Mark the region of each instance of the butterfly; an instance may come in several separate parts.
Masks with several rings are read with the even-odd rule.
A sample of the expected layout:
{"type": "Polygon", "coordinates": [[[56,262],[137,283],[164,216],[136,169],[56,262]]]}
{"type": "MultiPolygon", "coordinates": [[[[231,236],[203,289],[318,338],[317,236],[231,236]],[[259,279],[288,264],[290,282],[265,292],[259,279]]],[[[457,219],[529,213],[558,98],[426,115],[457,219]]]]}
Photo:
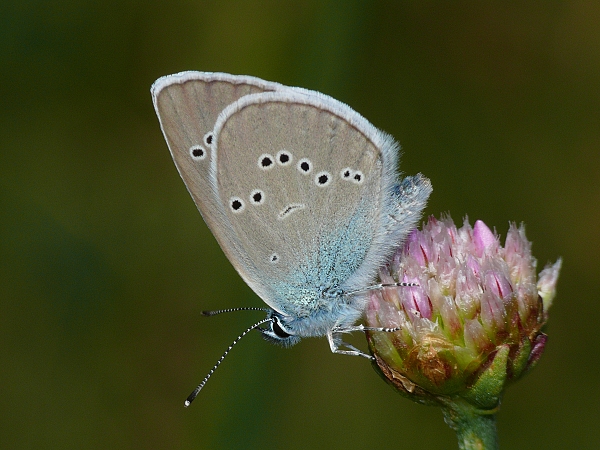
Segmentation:
{"type": "MultiPolygon", "coordinates": [[[[372,358],[341,339],[341,333],[367,329],[357,323],[365,307],[367,290],[383,286],[374,284],[377,272],[418,221],[432,189],[429,180],[420,174],[401,179],[397,171],[399,148],[391,136],[379,130],[347,105],[319,92],[268,82],[255,77],[203,72],[184,72],[159,78],[152,86],[151,93],[161,128],[177,168],[199,211],[229,260],[243,279],[266,304],[267,317],[244,332],[232,345],[252,329],[258,329],[267,340],[286,346],[295,345],[302,337],[327,336],[332,352],[372,358]]],[[[224,355],[185,403],[191,402],[223,359],[224,355]]]]}

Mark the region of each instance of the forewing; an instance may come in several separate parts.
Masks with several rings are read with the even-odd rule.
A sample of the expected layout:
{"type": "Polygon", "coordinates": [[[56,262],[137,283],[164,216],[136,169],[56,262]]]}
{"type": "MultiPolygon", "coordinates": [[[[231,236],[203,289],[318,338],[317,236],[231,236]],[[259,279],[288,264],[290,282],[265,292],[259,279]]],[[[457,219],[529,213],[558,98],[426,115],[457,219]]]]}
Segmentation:
{"type": "Polygon", "coordinates": [[[221,73],[191,72],[183,72],[159,78],[153,85],[151,91],[154,105],[165,138],[176,166],[186,186],[205,221],[222,246],[219,229],[222,222],[222,213],[209,178],[212,156],[210,134],[213,130],[218,115],[227,105],[248,94],[286,88],[282,85],[247,76],[237,76],[221,73]]]}

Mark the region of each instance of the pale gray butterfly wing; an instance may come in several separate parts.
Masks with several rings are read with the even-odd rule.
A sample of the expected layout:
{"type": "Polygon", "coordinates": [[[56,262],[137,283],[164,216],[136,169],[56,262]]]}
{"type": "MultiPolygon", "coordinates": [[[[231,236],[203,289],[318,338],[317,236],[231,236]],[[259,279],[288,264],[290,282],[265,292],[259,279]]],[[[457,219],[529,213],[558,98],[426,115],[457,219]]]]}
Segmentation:
{"type": "Polygon", "coordinates": [[[243,278],[265,302],[283,316],[287,332],[299,336],[325,335],[335,326],[352,325],[362,314],[364,298],[360,296],[343,296],[344,292],[366,287],[373,279],[377,269],[418,219],[431,189],[427,178],[416,176],[399,185],[396,168],[398,149],[392,138],[381,132],[346,105],[322,94],[304,90],[287,90],[245,96],[228,106],[219,117],[215,126],[213,169],[210,174],[220,209],[225,216],[223,236],[234,250],[230,259],[243,278]],[[406,215],[407,203],[414,208],[414,213],[406,215]]]}
{"type": "Polygon", "coordinates": [[[225,252],[229,253],[228,245],[220,238],[221,221],[220,208],[215,202],[216,198],[209,180],[209,172],[211,165],[211,144],[213,128],[219,113],[229,104],[245,95],[260,92],[284,89],[285,86],[248,76],[237,76],[221,73],[194,72],[190,71],[159,78],[153,85],[151,91],[154,105],[165,138],[177,168],[196,205],[210,229],[219,241],[225,252]]]}

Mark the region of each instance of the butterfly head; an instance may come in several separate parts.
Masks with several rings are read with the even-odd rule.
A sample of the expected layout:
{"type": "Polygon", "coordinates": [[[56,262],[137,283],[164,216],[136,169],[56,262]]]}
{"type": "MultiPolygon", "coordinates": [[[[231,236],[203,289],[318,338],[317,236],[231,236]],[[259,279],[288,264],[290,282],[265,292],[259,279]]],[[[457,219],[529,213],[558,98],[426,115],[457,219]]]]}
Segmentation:
{"type": "Polygon", "coordinates": [[[294,334],[286,325],[285,317],[280,313],[273,310],[267,310],[267,319],[271,319],[267,323],[267,327],[263,328],[261,327],[257,328],[262,334],[263,338],[269,342],[285,347],[290,347],[298,343],[301,339],[300,337],[294,334]]]}

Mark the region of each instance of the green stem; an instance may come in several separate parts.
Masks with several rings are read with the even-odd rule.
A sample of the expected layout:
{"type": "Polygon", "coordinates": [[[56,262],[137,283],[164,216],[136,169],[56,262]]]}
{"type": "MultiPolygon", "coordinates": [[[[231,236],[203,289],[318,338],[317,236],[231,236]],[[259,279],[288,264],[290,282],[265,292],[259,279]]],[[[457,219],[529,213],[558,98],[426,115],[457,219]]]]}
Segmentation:
{"type": "Polygon", "coordinates": [[[444,402],[443,412],[445,421],[456,433],[460,450],[499,450],[496,426],[496,413],[497,409],[489,410],[482,410],[477,408],[461,399],[454,399],[451,401],[444,402]]]}

